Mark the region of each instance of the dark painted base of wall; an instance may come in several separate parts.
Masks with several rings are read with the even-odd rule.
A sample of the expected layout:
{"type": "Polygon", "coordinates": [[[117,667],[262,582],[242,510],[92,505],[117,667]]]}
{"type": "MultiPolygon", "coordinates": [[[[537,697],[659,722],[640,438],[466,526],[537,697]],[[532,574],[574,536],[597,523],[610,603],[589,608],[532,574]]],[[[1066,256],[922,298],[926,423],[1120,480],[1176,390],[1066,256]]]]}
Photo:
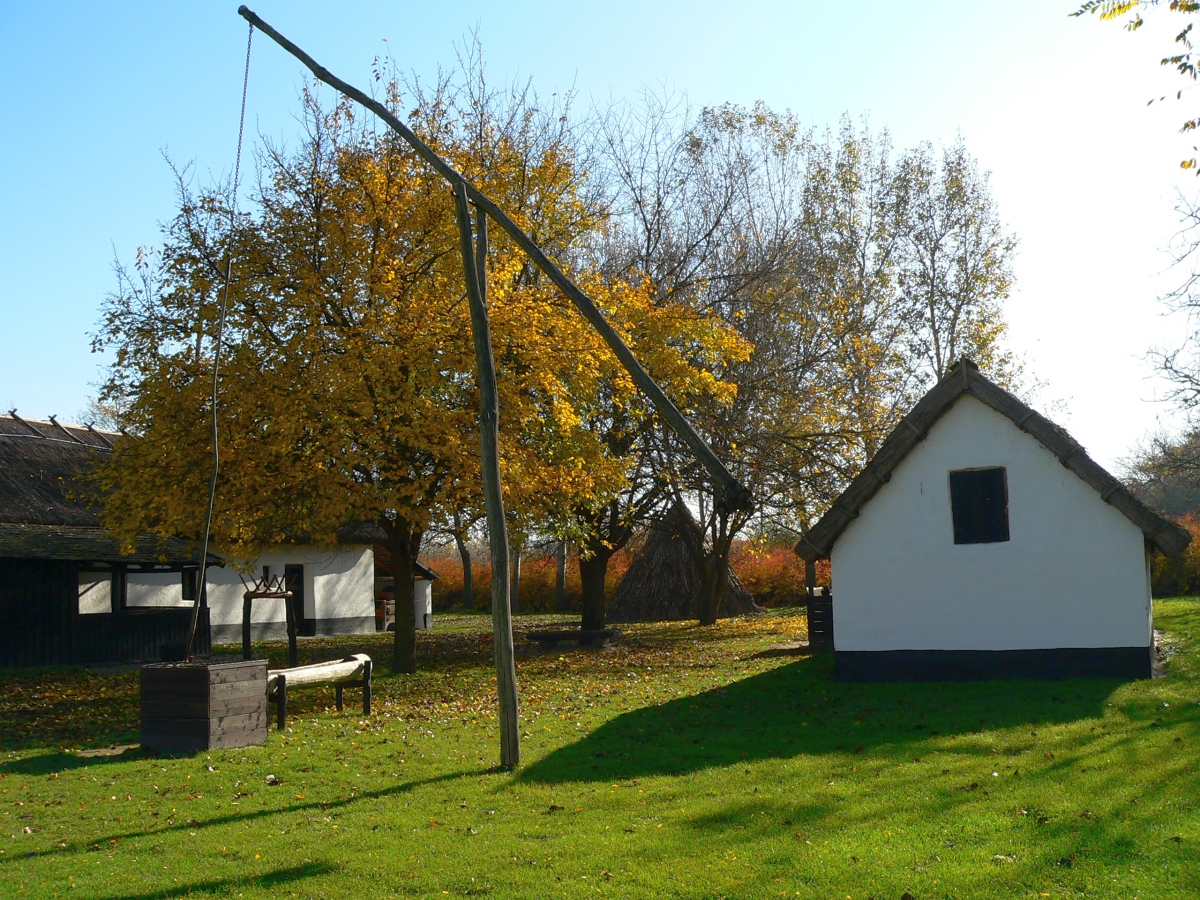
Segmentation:
{"type": "Polygon", "coordinates": [[[837,680],[852,682],[918,681],[968,681],[1022,678],[1056,680],[1085,677],[1139,679],[1151,677],[1152,648],[1146,647],[1119,647],[1115,648],[1069,648],[1001,651],[961,650],[835,651],[835,673],[837,680]]]}
{"type": "MultiPolygon", "coordinates": [[[[373,616],[318,620],[316,624],[316,634],[325,636],[375,633],[375,620],[373,616]]],[[[274,641],[287,639],[286,621],[251,623],[251,640],[256,641],[274,641]]],[[[211,626],[211,640],[213,644],[240,644],[242,638],[241,631],[241,623],[235,624],[215,624],[211,626]]]]}
{"type": "Polygon", "coordinates": [[[321,620],[316,621],[317,635],[344,635],[376,633],[376,618],[372,615],[361,617],[351,617],[321,620]]]}

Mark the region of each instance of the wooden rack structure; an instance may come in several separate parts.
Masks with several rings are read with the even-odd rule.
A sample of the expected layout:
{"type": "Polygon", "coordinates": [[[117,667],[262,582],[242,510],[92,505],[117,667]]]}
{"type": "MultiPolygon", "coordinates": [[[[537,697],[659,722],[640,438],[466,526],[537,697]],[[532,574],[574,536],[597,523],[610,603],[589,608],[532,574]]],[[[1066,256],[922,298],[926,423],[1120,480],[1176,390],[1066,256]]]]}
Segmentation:
{"type": "Polygon", "coordinates": [[[284,576],[271,577],[266,575],[247,583],[245,576],[238,575],[245,589],[243,596],[242,634],[242,655],[244,660],[252,659],[251,642],[252,601],[266,599],[283,600],[285,604],[286,624],[289,647],[289,665],[295,667],[298,661],[297,632],[294,612],[292,604],[293,593],[287,589],[284,576]]]}

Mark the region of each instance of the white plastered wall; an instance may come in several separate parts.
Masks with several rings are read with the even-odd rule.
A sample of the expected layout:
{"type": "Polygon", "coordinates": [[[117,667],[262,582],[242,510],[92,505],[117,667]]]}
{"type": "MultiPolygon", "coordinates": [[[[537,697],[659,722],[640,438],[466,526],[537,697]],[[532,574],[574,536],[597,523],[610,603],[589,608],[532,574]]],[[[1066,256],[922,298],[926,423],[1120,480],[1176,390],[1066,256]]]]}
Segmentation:
{"type": "Polygon", "coordinates": [[[182,576],[180,572],[163,572],[130,570],[126,576],[126,606],[132,608],[155,607],[190,607],[192,603],[183,599],[182,576]]]}
{"type": "MultiPolygon", "coordinates": [[[[348,629],[337,626],[338,622],[350,623],[356,631],[374,631],[374,553],[371,545],[346,545],[330,548],[291,544],[261,554],[251,565],[251,572],[260,577],[263,566],[268,566],[272,577],[284,575],[286,565],[304,565],[305,618],[316,619],[318,633],[343,632],[348,629]]],[[[244,588],[234,565],[231,561],[225,568],[209,568],[208,573],[208,601],[211,626],[241,626],[244,588]]],[[[283,600],[264,599],[252,602],[252,624],[286,623],[286,611],[283,600]]]]}
{"type": "Polygon", "coordinates": [[[109,614],[113,612],[112,597],[112,583],[113,573],[109,571],[80,571],[78,575],[79,592],[78,597],[78,610],[81,615],[102,614],[109,614]]]}
{"type": "Polygon", "coordinates": [[[1143,532],[1056,459],[1041,443],[968,394],[942,416],[836,541],[831,554],[835,649],[857,651],[908,650],[971,650],[1148,647],[1151,640],[1150,587],[1143,532]],[[1002,465],[1007,471],[1010,541],[982,544],[954,545],[948,473],[952,470],[1002,465]]]}

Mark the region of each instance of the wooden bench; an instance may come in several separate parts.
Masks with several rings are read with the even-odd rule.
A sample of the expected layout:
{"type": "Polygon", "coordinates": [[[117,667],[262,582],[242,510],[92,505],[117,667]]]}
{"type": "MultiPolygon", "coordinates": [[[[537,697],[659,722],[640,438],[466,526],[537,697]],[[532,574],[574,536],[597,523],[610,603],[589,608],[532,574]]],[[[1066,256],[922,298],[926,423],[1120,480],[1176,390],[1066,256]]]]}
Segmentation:
{"type": "Polygon", "coordinates": [[[287,711],[287,692],[289,687],[314,684],[333,684],[335,688],[336,707],[340,712],[343,707],[343,689],[347,687],[361,687],[363,691],[363,715],[371,715],[371,688],[372,660],[365,654],[355,654],[342,659],[316,663],[292,668],[269,671],[267,677],[267,698],[277,706],[277,728],[281,730],[285,727],[287,711]]]}
{"type": "Polygon", "coordinates": [[[530,632],[525,635],[526,639],[537,643],[542,649],[549,650],[555,649],[560,641],[577,642],[579,646],[608,647],[611,641],[621,636],[621,631],[617,629],[593,629],[585,630],[580,626],[559,630],[551,630],[530,632]]]}

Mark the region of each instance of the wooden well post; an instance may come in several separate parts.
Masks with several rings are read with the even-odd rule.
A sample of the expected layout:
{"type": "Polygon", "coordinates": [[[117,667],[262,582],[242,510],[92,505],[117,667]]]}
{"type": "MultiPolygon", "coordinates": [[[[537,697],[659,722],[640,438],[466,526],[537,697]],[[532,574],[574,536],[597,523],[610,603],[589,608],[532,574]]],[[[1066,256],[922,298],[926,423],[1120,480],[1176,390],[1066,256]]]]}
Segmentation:
{"type": "Polygon", "coordinates": [[[508,534],[504,511],[498,449],[499,407],[494,361],[486,302],[487,218],[483,210],[477,210],[476,229],[473,246],[470,211],[465,184],[460,180],[453,186],[476,359],[480,396],[481,470],[492,567],[491,586],[495,665],[497,671],[501,736],[501,766],[510,770],[520,765],[520,754],[517,689],[511,619],[508,534]]]}

